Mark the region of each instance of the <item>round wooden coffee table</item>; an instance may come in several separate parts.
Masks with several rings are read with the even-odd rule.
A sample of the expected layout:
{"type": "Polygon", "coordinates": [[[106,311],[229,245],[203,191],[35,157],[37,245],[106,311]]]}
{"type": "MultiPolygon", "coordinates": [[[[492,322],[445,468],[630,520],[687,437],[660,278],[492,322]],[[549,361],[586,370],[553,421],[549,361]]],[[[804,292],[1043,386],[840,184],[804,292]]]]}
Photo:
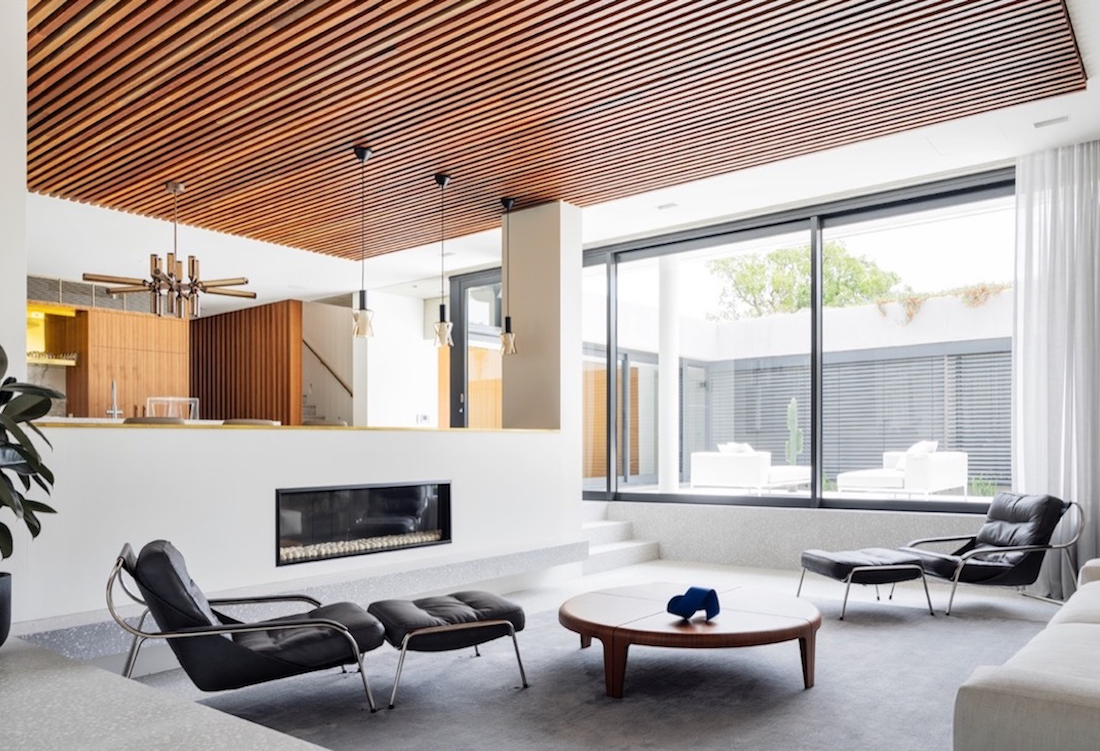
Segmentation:
{"type": "Polygon", "coordinates": [[[814,685],[815,638],[822,616],[813,605],[797,598],[744,587],[717,588],[722,611],[708,623],[701,612],[689,622],[665,611],[669,598],[685,592],[687,585],[668,583],[652,583],[589,592],[569,599],[559,608],[559,623],[580,635],[582,649],[590,646],[593,637],[603,642],[606,692],[609,697],[622,698],[629,645],[692,648],[726,648],[764,645],[797,639],[800,645],[804,683],[807,689],[814,685]]]}

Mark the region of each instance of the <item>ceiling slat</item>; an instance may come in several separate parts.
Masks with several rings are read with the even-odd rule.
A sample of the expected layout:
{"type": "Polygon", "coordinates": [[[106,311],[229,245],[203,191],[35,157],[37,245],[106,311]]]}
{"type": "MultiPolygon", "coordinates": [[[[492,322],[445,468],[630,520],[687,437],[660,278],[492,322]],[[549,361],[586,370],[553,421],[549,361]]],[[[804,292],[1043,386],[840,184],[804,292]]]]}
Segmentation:
{"type": "Polygon", "coordinates": [[[1085,72],[1062,0],[503,0],[383,0],[366,5],[348,0],[148,0],[30,0],[28,7],[28,187],[39,192],[155,216],[171,214],[163,182],[182,179],[189,188],[179,207],[184,223],[347,258],[359,258],[358,169],[350,145],[369,145],[377,154],[366,164],[368,256],[438,241],[438,205],[432,172],[451,171],[456,179],[447,190],[447,234],[452,237],[499,226],[501,194],[519,196],[521,206],[556,199],[589,205],[828,148],[1085,88],[1085,72]],[[79,144],[79,159],[59,145],[79,144]]]}

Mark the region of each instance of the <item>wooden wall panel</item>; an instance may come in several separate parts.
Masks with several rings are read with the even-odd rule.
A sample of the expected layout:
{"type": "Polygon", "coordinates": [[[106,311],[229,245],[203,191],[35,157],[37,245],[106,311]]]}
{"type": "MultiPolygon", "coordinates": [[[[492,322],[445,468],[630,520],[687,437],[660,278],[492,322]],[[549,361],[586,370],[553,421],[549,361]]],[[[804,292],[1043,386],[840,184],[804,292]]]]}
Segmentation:
{"type": "MultiPolygon", "coordinates": [[[[607,407],[606,369],[602,367],[589,367],[587,363],[583,375],[584,425],[582,467],[582,476],[586,478],[605,477],[607,473],[606,411],[607,407]]],[[[639,452],[640,446],[638,369],[632,368],[630,372],[631,384],[630,421],[631,475],[639,472],[639,452]]],[[[618,427],[618,443],[622,446],[622,426],[621,421],[618,427]]],[[[618,457],[620,476],[624,456],[620,450],[618,457]]],[[[622,397],[620,380],[618,389],[620,403],[622,397]]]]}
{"type": "Polygon", "coordinates": [[[111,383],[115,382],[117,389],[117,404],[125,416],[142,415],[148,397],[163,396],[189,397],[189,344],[186,321],[140,313],[95,309],[81,309],[66,327],[64,335],[66,349],[78,351],[78,364],[69,370],[67,380],[68,409],[74,416],[106,417],[111,405],[111,383]]]}
{"type": "Polygon", "coordinates": [[[300,301],[291,300],[198,319],[191,322],[190,333],[191,353],[191,394],[199,398],[203,417],[214,419],[247,418],[280,420],[284,425],[300,425],[302,420],[302,306],[300,301]]]}

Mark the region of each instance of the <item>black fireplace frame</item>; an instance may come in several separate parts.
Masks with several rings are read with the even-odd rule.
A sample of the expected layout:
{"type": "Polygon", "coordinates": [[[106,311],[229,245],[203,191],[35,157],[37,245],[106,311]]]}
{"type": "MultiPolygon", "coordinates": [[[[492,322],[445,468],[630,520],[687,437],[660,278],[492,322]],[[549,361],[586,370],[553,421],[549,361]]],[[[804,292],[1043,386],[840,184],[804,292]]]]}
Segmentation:
{"type": "Polygon", "coordinates": [[[451,480],[424,480],[329,486],[320,486],[281,488],[275,489],[275,543],[274,547],[275,565],[280,566],[313,563],[341,558],[448,544],[452,543],[451,504],[451,480]],[[427,487],[433,486],[437,489],[436,498],[436,512],[438,516],[438,528],[441,532],[441,539],[421,542],[412,542],[393,547],[328,554],[314,558],[306,558],[299,560],[283,560],[280,554],[283,537],[283,522],[281,512],[281,500],[287,496],[302,495],[314,493],[333,493],[345,491],[368,491],[376,489],[397,489],[427,487]]]}

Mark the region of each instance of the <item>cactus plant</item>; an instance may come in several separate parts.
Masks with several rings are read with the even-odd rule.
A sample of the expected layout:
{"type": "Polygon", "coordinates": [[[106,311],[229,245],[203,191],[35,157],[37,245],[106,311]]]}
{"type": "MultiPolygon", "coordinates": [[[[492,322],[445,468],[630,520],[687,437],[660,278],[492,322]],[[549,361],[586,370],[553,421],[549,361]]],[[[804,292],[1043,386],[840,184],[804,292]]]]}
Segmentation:
{"type": "Polygon", "coordinates": [[[796,398],[792,398],[788,404],[787,413],[787,425],[789,432],[789,438],[786,442],[785,447],[786,458],[789,465],[793,466],[797,464],[799,455],[802,453],[804,445],[804,433],[802,429],[798,427],[798,407],[796,398]]]}

